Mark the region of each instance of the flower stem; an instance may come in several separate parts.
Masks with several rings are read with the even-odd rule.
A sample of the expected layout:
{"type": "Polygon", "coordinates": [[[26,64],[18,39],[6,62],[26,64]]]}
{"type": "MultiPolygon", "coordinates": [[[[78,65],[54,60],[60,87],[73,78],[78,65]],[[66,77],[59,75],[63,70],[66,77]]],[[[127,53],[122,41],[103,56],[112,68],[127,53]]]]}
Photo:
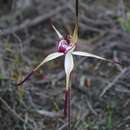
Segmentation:
{"type": "Polygon", "coordinates": [[[70,103],[71,99],[71,88],[69,88],[68,95],[68,130],[71,130],[71,101],[70,103]]]}
{"type": "Polygon", "coordinates": [[[67,118],[68,125],[67,130],[71,130],[71,105],[70,101],[71,97],[71,89],[70,88],[67,90],[65,90],[65,94],[64,107],[64,117],[67,118]]]}

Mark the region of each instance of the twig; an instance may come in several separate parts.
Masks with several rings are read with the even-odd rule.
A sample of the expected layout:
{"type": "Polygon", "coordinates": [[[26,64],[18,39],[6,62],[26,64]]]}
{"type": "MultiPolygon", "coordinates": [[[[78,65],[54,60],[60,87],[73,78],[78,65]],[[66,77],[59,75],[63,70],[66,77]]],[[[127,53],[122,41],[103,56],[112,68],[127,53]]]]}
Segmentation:
{"type": "Polygon", "coordinates": [[[122,86],[118,86],[120,87],[115,88],[116,91],[122,93],[130,94],[130,90],[122,86]]]}
{"type": "Polygon", "coordinates": [[[57,112],[51,112],[43,110],[36,110],[37,113],[51,118],[62,117],[63,115],[63,111],[57,112]]]}
{"type": "Polygon", "coordinates": [[[96,116],[97,116],[97,113],[92,106],[89,100],[87,99],[89,99],[87,93],[87,92],[80,88],[76,86],[75,85],[75,89],[76,89],[87,97],[86,99],[87,101],[86,100],[88,107],[92,113],[96,116]]]}
{"type": "Polygon", "coordinates": [[[5,29],[0,31],[0,36],[5,35],[11,34],[26,28],[34,26],[51,17],[57,13],[67,8],[67,5],[63,5],[65,6],[61,6],[50,12],[45,15],[46,14],[42,15],[41,15],[37,17],[32,20],[28,19],[24,21],[24,22],[19,25],[17,25],[13,27],[5,29]]]}
{"type": "Polygon", "coordinates": [[[22,117],[21,117],[13,110],[11,108],[6,102],[7,101],[3,100],[0,96],[0,100],[5,106],[7,110],[8,108],[9,112],[11,112],[13,116],[17,118],[17,119],[21,121],[28,126],[30,127],[28,128],[33,128],[31,125],[26,122],[25,121],[22,117]]]}
{"type": "Polygon", "coordinates": [[[59,128],[57,129],[59,130],[63,130],[67,125],[68,127],[68,122],[66,123],[59,128]]]}
{"type": "Polygon", "coordinates": [[[0,22],[3,21],[1,22],[6,21],[11,21],[17,17],[22,14],[23,10],[18,10],[12,13],[10,13],[6,15],[1,16],[0,18],[0,22]]]}
{"type": "Polygon", "coordinates": [[[114,86],[112,85],[116,85],[115,84],[124,74],[130,67],[126,68],[125,68],[119,73],[121,74],[117,75],[115,79],[106,86],[103,90],[100,95],[100,97],[104,97],[102,96],[112,87],[114,86]]]}
{"type": "Polygon", "coordinates": [[[88,99],[87,102],[87,103],[90,110],[96,117],[97,115],[97,113],[94,109],[88,99]]]}
{"type": "MultiPolygon", "coordinates": [[[[86,21],[94,25],[99,25],[97,24],[101,25],[99,24],[104,25],[112,25],[115,23],[111,20],[113,19],[109,19],[111,18],[107,16],[105,12],[105,18],[107,19],[103,20],[98,18],[99,19],[91,19],[87,17],[85,17],[83,16],[85,21],[86,21]]],[[[94,8],[96,7],[90,7],[87,5],[83,3],[80,4],[81,6],[85,11],[86,12],[90,12],[95,15],[96,13],[98,16],[99,10],[97,9],[94,8]]],[[[100,13],[102,12],[101,10],[100,13]]],[[[103,13],[104,15],[104,12],[103,13]]]]}

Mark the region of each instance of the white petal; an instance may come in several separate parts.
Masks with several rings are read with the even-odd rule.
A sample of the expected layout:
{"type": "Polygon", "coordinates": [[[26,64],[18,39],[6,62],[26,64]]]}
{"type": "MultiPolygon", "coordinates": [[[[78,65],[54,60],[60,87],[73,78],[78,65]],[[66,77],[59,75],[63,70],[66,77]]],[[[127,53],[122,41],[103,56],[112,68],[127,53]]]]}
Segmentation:
{"type": "Polygon", "coordinates": [[[64,64],[66,76],[66,88],[68,91],[69,85],[70,74],[74,67],[74,64],[72,55],[69,51],[65,56],[65,60],[64,64]]]}
{"type": "Polygon", "coordinates": [[[73,55],[77,55],[82,56],[91,57],[103,60],[110,61],[108,59],[95,55],[90,53],[77,51],[72,52],[73,55]]]}
{"type": "Polygon", "coordinates": [[[60,40],[61,39],[63,38],[63,35],[58,31],[54,25],[52,25],[53,28],[57,34],[60,40]]]}
{"type": "Polygon", "coordinates": [[[61,56],[65,54],[64,53],[60,53],[56,52],[51,54],[50,54],[46,57],[45,58],[34,70],[35,71],[39,68],[45,63],[54,59],[56,59],[56,58],[61,56]]]}

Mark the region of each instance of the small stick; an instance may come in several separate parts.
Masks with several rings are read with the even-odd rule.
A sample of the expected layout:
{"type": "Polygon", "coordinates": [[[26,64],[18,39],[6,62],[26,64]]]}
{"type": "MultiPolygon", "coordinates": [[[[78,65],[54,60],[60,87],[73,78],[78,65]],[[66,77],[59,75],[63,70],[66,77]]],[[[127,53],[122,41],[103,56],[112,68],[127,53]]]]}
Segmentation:
{"type": "Polygon", "coordinates": [[[125,68],[119,73],[120,74],[116,76],[114,80],[107,85],[103,90],[100,95],[100,97],[103,97],[106,92],[119,80],[122,76],[123,74],[124,76],[124,73],[130,68],[128,67],[129,68],[125,68]]]}

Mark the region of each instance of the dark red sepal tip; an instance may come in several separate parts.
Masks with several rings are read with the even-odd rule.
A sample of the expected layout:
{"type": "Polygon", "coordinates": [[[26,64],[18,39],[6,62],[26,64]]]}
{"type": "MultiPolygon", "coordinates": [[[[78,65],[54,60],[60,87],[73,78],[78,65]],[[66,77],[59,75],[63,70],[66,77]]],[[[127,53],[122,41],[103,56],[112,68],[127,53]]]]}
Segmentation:
{"type": "Polygon", "coordinates": [[[27,80],[31,77],[34,72],[35,71],[31,71],[22,81],[16,84],[16,86],[20,86],[21,85],[27,80]]]}
{"type": "Polygon", "coordinates": [[[108,62],[115,64],[122,65],[120,61],[112,60],[108,60],[108,62]]]}

